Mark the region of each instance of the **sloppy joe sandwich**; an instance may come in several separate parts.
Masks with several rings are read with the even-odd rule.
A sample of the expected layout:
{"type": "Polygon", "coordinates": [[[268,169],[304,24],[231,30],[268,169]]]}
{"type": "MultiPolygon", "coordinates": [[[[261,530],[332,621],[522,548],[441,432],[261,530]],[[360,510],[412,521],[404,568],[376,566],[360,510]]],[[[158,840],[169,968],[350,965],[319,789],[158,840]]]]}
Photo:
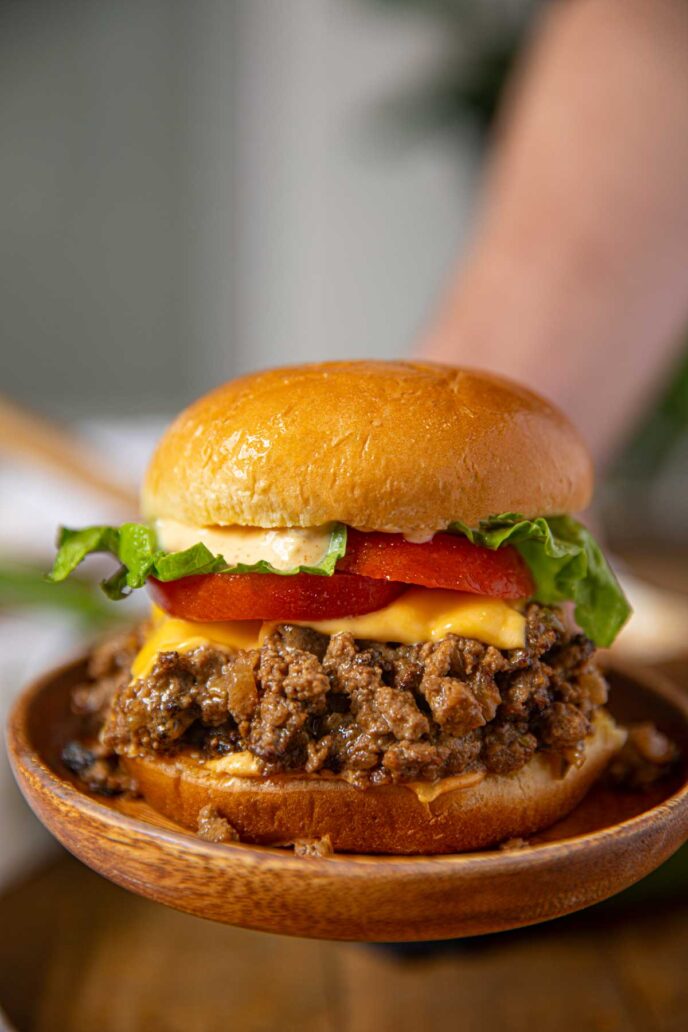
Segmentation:
{"type": "Polygon", "coordinates": [[[624,741],[606,709],[607,684],[595,661],[596,646],[609,646],[629,614],[629,606],[597,543],[576,516],[590,501],[593,478],[590,458],[578,434],[558,410],[530,390],[491,374],[427,363],[358,361],[315,364],[256,373],[221,386],[183,412],[163,437],[148,468],[142,492],[142,523],[61,530],[52,578],[61,581],[91,552],[111,552],[119,566],[102,586],[113,599],[146,586],[153,604],[148,622],[93,650],[89,682],[74,692],[74,707],[85,716],[88,735],[65,750],[65,762],[95,791],[137,790],[156,809],[187,827],[217,826],[243,841],[273,845],[325,839],[339,852],[410,854],[472,850],[534,833],[573,809],[624,741]]]}

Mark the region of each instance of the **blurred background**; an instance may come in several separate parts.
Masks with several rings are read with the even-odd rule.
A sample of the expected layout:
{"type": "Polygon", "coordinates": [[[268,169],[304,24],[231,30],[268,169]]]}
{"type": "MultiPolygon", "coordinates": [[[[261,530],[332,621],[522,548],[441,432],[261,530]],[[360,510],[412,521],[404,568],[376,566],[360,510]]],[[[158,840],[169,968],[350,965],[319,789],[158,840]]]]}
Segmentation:
{"type": "MultiPolygon", "coordinates": [[[[277,362],[360,356],[392,357],[409,351],[433,309],[469,234],[486,141],[506,78],[539,5],[525,0],[199,0],[18,2],[0,2],[0,190],[0,331],[3,393],[55,418],[158,425],[180,406],[222,379],[277,362]]],[[[615,471],[625,490],[623,505],[611,503],[619,535],[645,533],[648,517],[664,534],[683,539],[688,520],[687,457],[688,363],[682,363],[666,385],[666,397],[648,417],[615,471]],[[656,488],[648,495],[645,482],[651,472],[656,488]]],[[[117,447],[117,456],[134,479],[140,467],[117,447]]]]}
{"type": "MultiPolygon", "coordinates": [[[[46,454],[41,417],[79,435],[86,449],[84,463],[133,491],[161,428],[185,403],[223,379],[260,366],[343,357],[396,357],[410,352],[470,235],[483,166],[503,85],[542,4],[514,0],[0,0],[0,481],[0,716],[21,684],[98,632],[109,616],[87,580],[55,595],[42,582],[57,522],[117,521],[127,509],[46,454]]],[[[598,519],[630,578],[643,577],[636,604],[649,603],[657,660],[671,664],[684,650],[688,579],[688,349],[684,351],[613,461],[599,496],[598,519]]],[[[0,890],[22,878],[45,857],[49,842],[17,796],[3,758],[0,770],[0,820],[7,831],[0,849],[0,890]]]]}

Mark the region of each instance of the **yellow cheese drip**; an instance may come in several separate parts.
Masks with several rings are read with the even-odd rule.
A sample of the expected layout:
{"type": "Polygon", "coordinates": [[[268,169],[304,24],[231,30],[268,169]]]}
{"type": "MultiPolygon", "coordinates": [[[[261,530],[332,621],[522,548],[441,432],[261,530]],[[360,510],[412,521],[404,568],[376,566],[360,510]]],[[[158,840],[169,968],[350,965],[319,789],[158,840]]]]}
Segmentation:
{"type": "Polygon", "coordinates": [[[301,623],[322,633],[331,635],[340,631],[347,631],[357,638],[383,642],[395,642],[410,644],[426,641],[437,641],[450,634],[473,638],[501,649],[511,649],[524,646],[525,618],[521,612],[505,601],[472,594],[436,589],[411,588],[387,607],[369,614],[338,619],[301,623]]]}
{"type": "Polygon", "coordinates": [[[230,649],[248,649],[258,647],[262,621],[198,622],[169,617],[154,606],[152,629],[132,665],[132,673],[134,680],[146,676],[152,668],[159,653],[171,651],[187,652],[204,645],[212,645],[230,649]]]}

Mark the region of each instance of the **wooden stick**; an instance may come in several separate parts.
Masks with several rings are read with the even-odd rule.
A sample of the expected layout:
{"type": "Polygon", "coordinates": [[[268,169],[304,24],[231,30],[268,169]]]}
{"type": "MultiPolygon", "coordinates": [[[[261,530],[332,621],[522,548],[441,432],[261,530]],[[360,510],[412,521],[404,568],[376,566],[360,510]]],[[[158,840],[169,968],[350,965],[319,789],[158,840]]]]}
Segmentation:
{"type": "Polygon", "coordinates": [[[133,487],[123,484],[106,466],[101,455],[87,445],[76,435],[35,414],[0,395],[0,452],[11,457],[31,461],[54,473],[60,474],[101,495],[132,516],[138,513],[138,497],[133,487]]]}

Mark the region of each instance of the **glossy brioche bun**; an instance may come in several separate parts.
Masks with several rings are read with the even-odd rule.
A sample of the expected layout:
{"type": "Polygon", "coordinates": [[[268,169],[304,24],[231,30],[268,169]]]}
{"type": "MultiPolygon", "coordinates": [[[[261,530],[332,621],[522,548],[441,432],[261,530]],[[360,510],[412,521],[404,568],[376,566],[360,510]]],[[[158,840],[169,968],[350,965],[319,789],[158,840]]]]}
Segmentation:
{"type": "Polygon", "coordinates": [[[184,826],[196,831],[200,809],[209,804],[228,820],[243,842],[287,845],[302,839],[319,839],[329,834],[334,851],[407,855],[462,852],[486,847],[516,836],[526,836],[553,823],[574,809],[626,738],[605,711],[598,711],[582,765],[557,778],[549,761],[539,753],[514,776],[489,775],[473,787],[449,788],[430,802],[421,802],[414,791],[400,784],[357,789],[341,779],[314,776],[236,777],[211,771],[208,766],[192,757],[122,759],[147,802],[157,811],[184,826]]]}
{"type": "Polygon", "coordinates": [[[141,504],[146,518],[171,518],[193,525],[230,525],[268,527],[313,527],[337,520],[360,529],[393,532],[438,531],[457,519],[471,525],[488,516],[513,510],[529,517],[574,512],[588,505],[592,488],[592,467],[586,448],[568,420],[552,405],[525,388],[489,373],[422,362],[353,361],[316,364],[259,372],[225,384],[196,402],[180,415],[162,439],[147,471],[141,504]]]}

